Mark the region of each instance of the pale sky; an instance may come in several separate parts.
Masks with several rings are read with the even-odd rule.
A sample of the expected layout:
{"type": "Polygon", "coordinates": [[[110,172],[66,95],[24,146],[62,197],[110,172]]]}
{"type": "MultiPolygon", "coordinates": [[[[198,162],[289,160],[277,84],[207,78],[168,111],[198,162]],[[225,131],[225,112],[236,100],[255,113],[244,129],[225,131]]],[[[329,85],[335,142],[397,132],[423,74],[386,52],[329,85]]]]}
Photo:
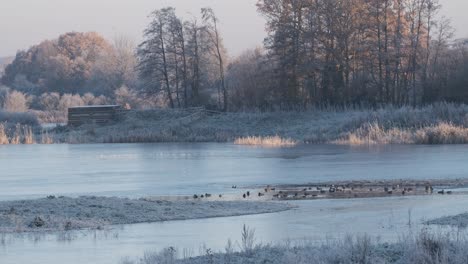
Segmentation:
{"type": "MultiPolygon", "coordinates": [[[[221,28],[226,45],[231,55],[236,55],[246,49],[261,45],[265,36],[264,27],[265,20],[257,13],[255,5],[257,0],[0,0],[0,56],[12,56],[20,49],[25,49],[45,39],[52,39],[65,32],[74,31],[97,31],[109,39],[119,35],[127,36],[138,42],[141,38],[141,34],[148,22],[147,16],[152,11],[163,7],[172,6],[176,8],[178,15],[187,18],[199,14],[200,8],[208,6],[212,7],[222,21],[221,28]]],[[[468,0],[439,0],[444,6],[442,14],[452,19],[453,25],[457,30],[457,37],[468,37],[468,0]]]]}

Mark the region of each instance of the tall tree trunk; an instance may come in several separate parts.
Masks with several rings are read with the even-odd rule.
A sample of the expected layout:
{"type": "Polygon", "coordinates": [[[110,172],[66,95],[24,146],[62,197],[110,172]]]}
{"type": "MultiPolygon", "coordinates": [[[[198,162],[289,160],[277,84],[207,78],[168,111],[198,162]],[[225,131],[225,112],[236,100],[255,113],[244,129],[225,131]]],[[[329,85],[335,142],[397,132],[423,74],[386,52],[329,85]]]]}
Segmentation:
{"type": "Polygon", "coordinates": [[[187,58],[186,54],[185,41],[183,29],[182,28],[180,33],[181,35],[181,46],[183,65],[183,75],[184,95],[184,108],[187,108],[188,106],[188,85],[187,76],[188,72],[187,65],[187,58]]]}
{"type": "Polygon", "coordinates": [[[169,78],[167,61],[165,43],[164,39],[163,24],[161,23],[159,28],[160,32],[160,37],[161,49],[163,61],[163,73],[165,81],[167,95],[170,103],[170,107],[173,108],[175,107],[171,91],[169,78]]]}

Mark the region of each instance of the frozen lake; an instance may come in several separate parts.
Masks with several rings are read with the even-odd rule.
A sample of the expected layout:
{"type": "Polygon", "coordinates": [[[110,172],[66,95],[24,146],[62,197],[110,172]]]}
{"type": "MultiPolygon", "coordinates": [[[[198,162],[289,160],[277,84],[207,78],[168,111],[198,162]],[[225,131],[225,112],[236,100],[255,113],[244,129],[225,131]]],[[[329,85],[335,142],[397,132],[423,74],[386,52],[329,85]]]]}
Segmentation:
{"type": "MultiPolygon", "coordinates": [[[[146,144],[142,145],[94,145],[0,146],[0,200],[40,197],[51,194],[71,196],[85,194],[139,197],[149,195],[159,195],[232,192],[231,185],[239,186],[284,183],[299,183],[341,180],[382,179],[417,179],[468,178],[468,146],[390,146],[366,148],[339,146],[318,146],[314,145],[283,149],[254,148],[227,144],[146,144]]],[[[91,234],[79,232],[69,241],[56,234],[37,237],[25,235],[21,238],[4,237],[0,246],[0,263],[51,263],[55,264],[70,263],[118,263],[123,256],[140,257],[145,251],[174,246],[180,250],[189,248],[196,256],[202,244],[216,251],[223,249],[228,238],[239,241],[243,223],[255,229],[258,242],[280,242],[289,239],[295,241],[303,239],[320,241],[349,234],[368,233],[372,236],[391,241],[412,231],[419,231],[423,219],[468,212],[468,195],[436,196],[428,197],[397,197],[393,198],[304,201],[293,202],[299,207],[290,211],[273,214],[170,222],[124,226],[108,233],[91,234]]]]}
{"type": "Polygon", "coordinates": [[[0,146],[0,200],[42,197],[53,194],[58,195],[80,195],[85,194],[139,197],[150,195],[191,195],[195,193],[222,193],[231,192],[231,185],[246,186],[257,184],[301,183],[341,180],[382,179],[419,179],[464,178],[468,177],[468,146],[386,146],[367,148],[342,146],[310,145],[281,149],[255,148],[228,144],[123,144],[121,145],[62,145],[0,146]]]}

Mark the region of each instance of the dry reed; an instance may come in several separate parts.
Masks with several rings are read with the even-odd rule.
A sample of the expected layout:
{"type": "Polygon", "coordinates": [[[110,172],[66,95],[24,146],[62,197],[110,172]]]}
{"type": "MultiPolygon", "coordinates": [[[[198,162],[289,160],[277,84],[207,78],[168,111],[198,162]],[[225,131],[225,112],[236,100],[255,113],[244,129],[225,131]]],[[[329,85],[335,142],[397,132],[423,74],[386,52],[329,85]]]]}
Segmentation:
{"type": "Polygon", "coordinates": [[[234,142],[235,144],[240,145],[258,146],[273,147],[290,147],[295,146],[299,143],[298,142],[292,139],[288,138],[282,138],[279,136],[269,136],[265,137],[249,137],[237,138],[234,142]]]}

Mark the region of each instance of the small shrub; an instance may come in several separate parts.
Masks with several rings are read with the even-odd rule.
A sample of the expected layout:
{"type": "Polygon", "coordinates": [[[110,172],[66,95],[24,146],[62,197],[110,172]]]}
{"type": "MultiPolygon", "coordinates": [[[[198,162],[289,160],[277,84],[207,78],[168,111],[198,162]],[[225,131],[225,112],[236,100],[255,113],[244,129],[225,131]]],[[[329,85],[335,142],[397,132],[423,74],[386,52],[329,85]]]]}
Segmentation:
{"type": "Polygon", "coordinates": [[[251,255],[253,252],[255,244],[255,230],[249,229],[244,223],[241,236],[242,237],[241,244],[241,248],[244,253],[248,255],[251,255]]]}

